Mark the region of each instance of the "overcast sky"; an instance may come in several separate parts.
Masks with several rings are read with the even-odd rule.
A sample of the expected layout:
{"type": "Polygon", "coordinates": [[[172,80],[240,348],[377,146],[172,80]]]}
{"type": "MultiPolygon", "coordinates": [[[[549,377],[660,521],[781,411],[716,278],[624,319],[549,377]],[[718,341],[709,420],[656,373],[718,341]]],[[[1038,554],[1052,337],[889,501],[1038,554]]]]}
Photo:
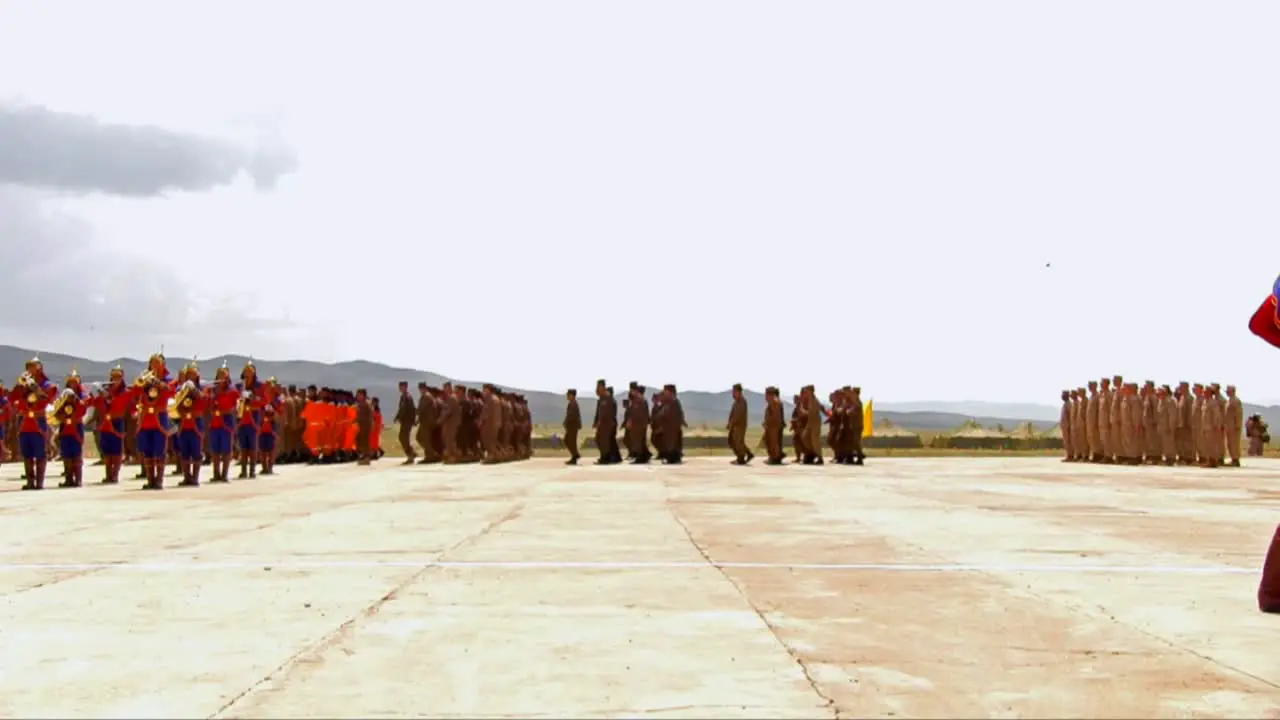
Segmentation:
{"type": "Polygon", "coordinates": [[[1061,387],[1115,371],[1135,379],[1237,382],[1246,399],[1280,398],[1279,354],[1247,333],[1246,321],[1280,269],[1280,97],[1275,94],[1280,2],[1035,2],[467,1],[330,3],[0,0],[0,296],[3,342],[102,358],[145,354],[163,342],[171,353],[341,360],[361,358],[537,389],[588,386],[597,376],[700,388],[860,384],[877,400],[1053,401],[1061,387]]]}

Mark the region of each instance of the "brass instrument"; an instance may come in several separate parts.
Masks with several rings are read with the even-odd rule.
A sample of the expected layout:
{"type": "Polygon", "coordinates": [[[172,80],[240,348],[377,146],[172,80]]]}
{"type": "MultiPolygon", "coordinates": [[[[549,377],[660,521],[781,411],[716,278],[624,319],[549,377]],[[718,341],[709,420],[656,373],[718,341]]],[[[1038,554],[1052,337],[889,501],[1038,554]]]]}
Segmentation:
{"type": "Polygon", "coordinates": [[[236,418],[238,419],[243,417],[248,410],[248,402],[253,398],[253,393],[247,390],[242,392],[237,402],[236,409],[236,418]]]}
{"type": "Polygon", "coordinates": [[[195,384],[189,381],[184,383],[174,397],[173,402],[168,409],[168,413],[171,420],[176,421],[180,420],[182,412],[191,407],[195,401],[191,397],[196,391],[195,384]]]}
{"type": "Polygon", "coordinates": [[[155,373],[147,367],[133,382],[134,387],[142,387],[149,384],[155,380],[155,373]]]}
{"type": "Polygon", "coordinates": [[[73,389],[67,388],[60,393],[56,401],[49,412],[49,418],[56,423],[61,424],[68,422],[74,413],[74,406],[67,404],[72,400],[76,399],[77,395],[73,389]]]}

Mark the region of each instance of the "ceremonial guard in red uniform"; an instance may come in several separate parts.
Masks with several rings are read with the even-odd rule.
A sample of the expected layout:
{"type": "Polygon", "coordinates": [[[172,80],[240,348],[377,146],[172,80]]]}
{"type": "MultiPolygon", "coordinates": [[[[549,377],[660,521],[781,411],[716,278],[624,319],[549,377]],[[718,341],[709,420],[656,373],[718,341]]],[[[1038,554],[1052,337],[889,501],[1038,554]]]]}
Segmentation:
{"type": "Polygon", "coordinates": [[[43,490],[47,463],[47,449],[48,427],[46,410],[57,394],[57,389],[44,373],[43,364],[38,357],[26,362],[26,371],[19,378],[9,397],[14,412],[19,414],[19,449],[23,458],[26,482],[23,490],[43,490]]]}
{"type": "Polygon", "coordinates": [[[167,424],[168,401],[174,393],[166,382],[149,370],[138,380],[138,420],[137,443],[142,460],[143,475],[146,480],[144,490],[163,490],[163,479],[168,441],[167,424]]]}
{"type": "Polygon", "coordinates": [[[221,483],[229,482],[229,469],[232,453],[232,433],[235,426],[235,410],[240,393],[232,386],[228,367],[224,361],[221,367],[217,369],[213,385],[206,394],[206,400],[212,412],[208,431],[209,435],[209,450],[212,461],[212,482],[221,483]]]}
{"type": "Polygon", "coordinates": [[[242,387],[236,410],[238,420],[237,435],[237,443],[240,459],[240,478],[256,478],[257,448],[260,430],[265,387],[256,374],[256,368],[251,359],[246,362],[241,374],[242,387]]]}
{"type": "Polygon", "coordinates": [[[95,398],[95,414],[98,420],[99,436],[99,447],[104,466],[104,477],[101,484],[115,484],[119,482],[119,473],[124,461],[126,430],[126,420],[134,410],[137,402],[137,389],[128,387],[125,382],[123,368],[118,365],[110,371],[108,384],[102,393],[95,398]]]}
{"type": "Polygon", "coordinates": [[[77,372],[74,367],[65,382],[65,387],[53,405],[52,419],[57,435],[58,449],[64,468],[65,479],[59,487],[81,487],[83,483],[83,445],[85,437],[84,420],[89,403],[77,372]]]}
{"type": "Polygon", "coordinates": [[[263,397],[262,408],[262,422],[259,432],[257,446],[258,456],[263,475],[272,475],[275,462],[277,434],[282,419],[281,415],[283,404],[280,398],[281,388],[273,376],[267,380],[263,397]]]}
{"type": "Polygon", "coordinates": [[[180,468],[183,478],[179,485],[191,487],[198,486],[203,453],[204,414],[207,400],[201,387],[198,368],[194,362],[185,367],[180,375],[181,385],[177,388],[171,419],[176,421],[176,442],[180,468]]]}

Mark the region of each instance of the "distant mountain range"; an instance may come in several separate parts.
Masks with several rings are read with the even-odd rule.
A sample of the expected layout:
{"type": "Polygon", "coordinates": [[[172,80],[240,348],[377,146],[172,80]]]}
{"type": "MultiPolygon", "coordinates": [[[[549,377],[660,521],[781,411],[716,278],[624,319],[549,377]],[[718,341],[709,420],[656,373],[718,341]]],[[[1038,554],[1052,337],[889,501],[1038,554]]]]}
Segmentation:
{"type": "MultiPolygon", "coordinates": [[[[438,386],[450,379],[468,386],[478,386],[482,381],[446,377],[429,371],[391,367],[383,364],[361,360],[330,364],[301,360],[278,361],[254,359],[263,377],[277,377],[282,384],[313,385],[348,389],[367,388],[372,395],[381,398],[385,411],[393,411],[399,380],[407,380],[414,388],[419,380],[438,386]]],[[[882,402],[875,405],[875,422],[885,419],[904,428],[923,431],[953,430],[969,419],[988,427],[1002,425],[1009,430],[1028,421],[1041,431],[1056,425],[1060,408],[1050,405],[1019,403],[989,403],[981,401],[922,401],[905,403],[882,402]]],[[[86,381],[105,380],[112,366],[121,365],[129,381],[144,369],[145,359],[120,358],[103,361],[0,345],[0,375],[9,387],[28,359],[38,354],[51,378],[58,382],[75,367],[86,381]]],[[[689,424],[719,427],[725,422],[732,400],[731,392],[679,391],[689,424]]],[[[562,393],[510,388],[526,395],[536,423],[557,424],[563,420],[564,404],[562,393]]],[[[203,379],[212,379],[215,369],[225,361],[236,378],[247,359],[243,356],[232,355],[199,359],[203,379]]],[[[1280,429],[1280,406],[1258,406],[1245,403],[1245,415],[1259,413],[1272,425],[1280,429]]],[[[746,390],[752,423],[760,423],[765,402],[762,393],[746,390]]],[[[580,388],[580,404],[585,420],[593,417],[595,404],[588,385],[580,388]]],[[[167,364],[176,371],[191,358],[170,357],[167,364]]],[[[617,393],[625,393],[627,378],[614,384],[617,393]]],[[[499,379],[483,380],[507,388],[499,379]]]]}

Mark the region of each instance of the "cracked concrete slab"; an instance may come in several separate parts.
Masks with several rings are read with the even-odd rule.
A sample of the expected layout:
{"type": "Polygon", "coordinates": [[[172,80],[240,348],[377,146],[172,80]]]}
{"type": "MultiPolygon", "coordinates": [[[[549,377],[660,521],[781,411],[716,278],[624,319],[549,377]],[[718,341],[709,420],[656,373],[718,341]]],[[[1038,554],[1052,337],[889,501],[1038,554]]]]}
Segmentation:
{"type": "Polygon", "coordinates": [[[1275,662],[1276,617],[1255,612],[1256,571],[1274,527],[1280,463],[1259,460],[1240,470],[1076,466],[1042,458],[877,459],[864,468],[732,467],[718,459],[696,459],[680,467],[566,467],[551,459],[491,467],[457,466],[286,468],[279,477],[148,495],[129,486],[18,493],[12,465],[0,469],[0,715],[30,717],[978,717],[1275,717],[1280,709],[1280,663],[1275,662]]]}

